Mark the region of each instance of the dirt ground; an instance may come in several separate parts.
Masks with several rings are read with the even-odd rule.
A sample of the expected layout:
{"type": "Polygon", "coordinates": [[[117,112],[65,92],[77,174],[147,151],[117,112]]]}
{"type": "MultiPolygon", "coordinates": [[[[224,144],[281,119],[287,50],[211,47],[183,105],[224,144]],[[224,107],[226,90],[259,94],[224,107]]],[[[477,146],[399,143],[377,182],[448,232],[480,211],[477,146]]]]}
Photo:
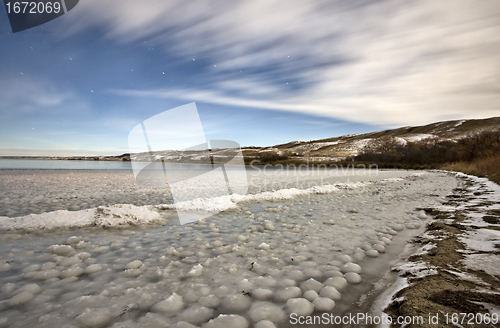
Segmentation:
{"type": "MultiPolygon", "coordinates": [[[[479,228],[477,226],[462,224],[468,211],[477,212],[479,208],[484,214],[482,220],[489,225],[480,228],[499,230],[500,216],[500,210],[484,210],[491,204],[483,203],[460,210],[443,212],[433,209],[424,209],[436,220],[427,226],[427,233],[422,236],[414,238],[413,243],[423,246],[430,244],[436,245],[425,254],[410,256],[408,260],[412,262],[422,262],[436,269],[438,273],[420,278],[411,274],[407,275],[408,282],[410,286],[399,291],[394,297],[395,301],[384,311],[395,320],[399,316],[421,316],[425,319],[423,323],[411,323],[403,327],[500,327],[500,323],[479,323],[480,314],[490,313],[487,308],[493,306],[500,309],[500,276],[491,275],[481,270],[472,270],[463,266],[464,252],[470,252],[458,237],[466,231],[479,228]]],[[[466,187],[455,189],[446,205],[455,207],[482,195],[482,192],[467,193],[467,185],[470,186],[470,182],[466,182],[466,187]]],[[[500,249],[497,244],[493,254],[500,254],[500,249]]],[[[400,326],[393,323],[392,327],[400,326]]]]}

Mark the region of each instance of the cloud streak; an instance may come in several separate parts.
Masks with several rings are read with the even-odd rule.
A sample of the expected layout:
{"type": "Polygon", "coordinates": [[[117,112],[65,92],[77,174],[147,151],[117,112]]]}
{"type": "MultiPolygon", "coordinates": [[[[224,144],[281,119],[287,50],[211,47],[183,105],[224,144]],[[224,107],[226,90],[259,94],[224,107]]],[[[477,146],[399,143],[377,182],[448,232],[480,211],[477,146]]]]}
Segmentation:
{"type": "Polygon", "coordinates": [[[137,2],[121,1],[87,1],[79,4],[80,19],[76,21],[68,14],[66,31],[68,36],[95,26],[104,27],[106,36],[113,43],[147,42],[148,46],[158,47],[181,62],[193,59],[204,60],[205,68],[192,74],[191,79],[198,82],[188,87],[111,90],[119,95],[176,99],[273,110],[284,110],[371,124],[410,125],[445,119],[498,116],[500,99],[500,60],[500,8],[495,1],[377,1],[329,2],[273,1],[212,2],[158,1],[137,2]]]}

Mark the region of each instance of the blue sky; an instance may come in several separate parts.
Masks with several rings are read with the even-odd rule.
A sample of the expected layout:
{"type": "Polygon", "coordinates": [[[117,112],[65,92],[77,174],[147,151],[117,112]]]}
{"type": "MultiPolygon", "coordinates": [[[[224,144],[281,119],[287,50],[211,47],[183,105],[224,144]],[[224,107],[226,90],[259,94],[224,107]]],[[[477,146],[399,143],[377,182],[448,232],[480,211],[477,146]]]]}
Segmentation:
{"type": "Polygon", "coordinates": [[[172,108],[196,101],[207,139],[230,139],[243,146],[285,143],[294,140],[309,140],[410,125],[418,125],[443,120],[500,116],[500,6],[494,0],[474,1],[173,1],[82,0],[74,9],[58,19],[23,32],[11,33],[5,9],[0,7],[0,155],[72,155],[117,154],[128,152],[127,137],[132,128],[147,118],[172,108]]]}

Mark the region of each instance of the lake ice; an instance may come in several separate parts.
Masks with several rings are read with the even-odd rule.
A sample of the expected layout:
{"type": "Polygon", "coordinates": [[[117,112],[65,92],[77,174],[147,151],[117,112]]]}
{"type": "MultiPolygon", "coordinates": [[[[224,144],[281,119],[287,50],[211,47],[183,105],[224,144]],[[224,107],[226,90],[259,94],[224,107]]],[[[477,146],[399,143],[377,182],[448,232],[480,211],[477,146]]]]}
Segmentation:
{"type": "MultiPolygon", "coordinates": [[[[1,253],[0,264],[0,327],[139,327],[288,327],[290,312],[306,314],[346,310],[345,298],[372,273],[371,262],[391,250],[392,242],[404,231],[416,231],[428,220],[425,212],[417,209],[439,205],[458,183],[455,177],[441,172],[376,171],[371,174],[360,170],[332,173],[327,170],[312,171],[305,174],[265,174],[248,171],[249,194],[235,199],[218,199],[232,204],[229,209],[202,220],[185,225],[176,224],[170,195],[160,188],[147,188],[135,185],[129,171],[11,171],[3,170],[2,174],[0,234],[1,253]]],[[[208,198],[182,204],[188,210],[203,211],[203,206],[218,206],[208,198]]]]}

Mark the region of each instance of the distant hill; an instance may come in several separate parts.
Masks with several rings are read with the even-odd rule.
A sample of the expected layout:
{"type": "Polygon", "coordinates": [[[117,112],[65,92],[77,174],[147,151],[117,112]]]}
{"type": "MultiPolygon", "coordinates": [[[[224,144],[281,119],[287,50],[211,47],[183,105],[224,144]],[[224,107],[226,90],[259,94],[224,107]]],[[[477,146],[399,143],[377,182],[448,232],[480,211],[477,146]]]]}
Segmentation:
{"type": "Polygon", "coordinates": [[[402,142],[411,142],[429,138],[438,138],[443,139],[456,140],[485,131],[500,131],[500,117],[492,117],[494,118],[471,120],[458,120],[438,122],[422,126],[405,127],[361,134],[347,135],[325,139],[310,141],[295,141],[270,147],[251,147],[243,148],[243,152],[246,160],[257,159],[264,157],[272,158],[271,154],[275,154],[276,159],[279,155],[286,155],[289,160],[307,159],[311,162],[317,162],[337,160],[341,160],[347,157],[357,155],[364,146],[372,140],[379,138],[390,137],[400,138],[402,142]]]}

